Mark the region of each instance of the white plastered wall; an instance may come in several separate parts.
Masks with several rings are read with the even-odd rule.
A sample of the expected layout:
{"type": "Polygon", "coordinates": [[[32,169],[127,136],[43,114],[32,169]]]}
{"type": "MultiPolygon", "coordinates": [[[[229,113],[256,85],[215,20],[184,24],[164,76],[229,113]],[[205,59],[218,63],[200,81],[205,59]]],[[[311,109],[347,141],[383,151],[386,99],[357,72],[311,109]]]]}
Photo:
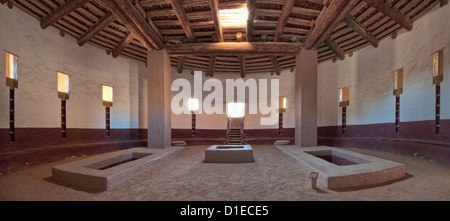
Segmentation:
{"type": "Polygon", "coordinates": [[[450,22],[450,6],[440,7],[438,5],[414,23],[414,27],[412,31],[401,30],[395,40],[389,37],[379,42],[378,48],[368,46],[353,53],[352,57],[346,56],[344,61],[339,60],[334,63],[330,60],[320,63],[318,69],[318,126],[332,126],[341,125],[341,110],[338,106],[338,88],[350,86],[350,104],[347,108],[347,124],[356,125],[395,122],[395,98],[393,94],[393,71],[400,68],[404,68],[404,88],[401,97],[400,118],[401,122],[433,120],[435,112],[435,87],[432,83],[432,54],[444,47],[444,80],[441,84],[441,119],[450,119],[450,22]]]}
{"type": "MultiPolygon", "coordinates": [[[[287,96],[287,110],[283,116],[283,128],[295,128],[295,101],[294,97],[295,79],[295,74],[291,73],[290,70],[283,70],[279,76],[275,75],[270,75],[269,73],[247,74],[243,80],[254,79],[260,88],[258,83],[260,79],[267,79],[268,89],[269,91],[271,79],[279,79],[279,96],[287,96]]],[[[216,114],[212,115],[202,114],[197,114],[196,117],[197,122],[196,123],[197,129],[226,129],[227,120],[226,109],[226,104],[224,104],[224,114],[216,114]]],[[[269,116],[260,114],[258,107],[258,114],[248,114],[248,100],[246,102],[245,129],[274,129],[278,128],[278,123],[273,125],[261,125],[260,118],[269,116]]],[[[191,114],[183,114],[177,115],[172,112],[172,128],[177,129],[191,129],[191,114]]],[[[190,70],[185,70],[180,74],[178,74],[175,68],[172,68],[172,82],[179,78],[188,80],[190,82],[192,90],[194,90],[194,76],[192,75],[190,70]]],[[[221,81],[223,86],[224,102],[226,101],[225,97],[226,89],[226,79],[240,79],[240,74],[214,74],[214,78],[221,81]]],[[[212,92],[207,91],[203,91],[203,99],[212,92]]],[[[202,80],[203,82],[212,78],[206,77],[203,72],[202,80]]],[[[249,91],[246,89],[246,98],[247,100],[249,91]]],[[[180,92],[172,92],[172,96],[174,96],[180,92]]],[[[195,85],[195,87],[201,87],[204,85],[195,85]]],[[[278,113],[276,113],[277,119],[278,117],[278,113]]]]}
{"type": "MultiPolygon", "coordinates": [[[[114,86],[114,104],[111,110],[111,128],[140,128],[139,92],[142,76],[146,74],[145,63],[122,56],[115,59],[97,47],[87,44],[81,47],[77,45],[76,39],[69,35],[61,37],[58,29],[52,27],[42,30],[38,20],[17,8],[9,9],[4,4],[0,8],[0,70],[1,76],[5,76],[5,50],[15,54],[19,56],[19,86],[15,93],[15,127],[41,128],[60,127],[60,100],[57,95],[57,71],[70,75],[70,98],[67,102],[67,128],[105,128],[105,109],[102,103],[102,84],[114,86]]],[[[0,83],[0,128],[9,128],[9,90],[5,83],[0,83]]]]}

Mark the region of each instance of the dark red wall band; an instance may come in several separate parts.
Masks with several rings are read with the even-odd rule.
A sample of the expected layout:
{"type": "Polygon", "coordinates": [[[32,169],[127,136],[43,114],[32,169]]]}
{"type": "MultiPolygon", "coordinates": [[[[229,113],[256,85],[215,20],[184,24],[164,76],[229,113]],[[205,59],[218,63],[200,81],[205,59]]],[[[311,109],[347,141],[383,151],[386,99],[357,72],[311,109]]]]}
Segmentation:
{"type": "MultiPolygon", "coordinates": [[[[94,154],[147,145],[147,129],[111,129],[111,137],[105,136],[105,129],[81,129],[67,128],[66,138],[61,137],[61,128],[15,128],[15,142],[10,142],[10,128],[0,129],[0,173],[4,174],[29,166],[63,159],[74,156],[94,154]]],[[[440,119],[440,134],[435,134],[435,120],[411,122],[400,122],[401,130],[397,134],[394,129],[395,123],[363,125],[347,125],[345,138],[342,134],[342,128],[338,126],[318,127],[318,144],[341,147],[351,147],[371,149],[393,152],[427,159],[450,166],[450,119],[440,119]]],[[[191,129],[172,129],[172,140],[185,140],[188,145],[205,145],[220,144],[225,141],[226,130],[196,129],[196,133],[193,137],[191,129]]],[[[290,140],[293,145],[295,141],[295,128],[284,128],[281,137],[278,128],[273,129],[245,129],[246,141],[250,144],[273,144],[275,140],[290,140]]]]}
{"type": "Polygon", "coordinates": [[[435,120],[408,122],[399,122],[401,130],[397,133],[393,129],[396,123],[391,123],[364,125],[348,125],[345,136],[342,135],[342,128],[339,126],[318,127],[318,144],[323,145],[341,147],[350,147],[372,149],[398,153],[430,160],[446,165],[450,166],[450,119],[440,120],[440,127],[441,129],[439,134],[435,133],[435,120]]]}

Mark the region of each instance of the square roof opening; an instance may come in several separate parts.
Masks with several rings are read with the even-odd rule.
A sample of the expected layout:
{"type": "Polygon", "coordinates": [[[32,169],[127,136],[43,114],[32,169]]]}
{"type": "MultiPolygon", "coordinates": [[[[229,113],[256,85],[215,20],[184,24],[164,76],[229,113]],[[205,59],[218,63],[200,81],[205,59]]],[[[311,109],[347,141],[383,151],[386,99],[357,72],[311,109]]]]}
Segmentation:
{"type": "Polygon", "coordinates": [[[235,29],[246,28],[248,17],[248,15],[247,4],[242,4],[242,6],[238,8],[230,9],[225,9],[219,10],[220,18],[219,17],[221,24],[222,28],[227,29],[235,29]]]}

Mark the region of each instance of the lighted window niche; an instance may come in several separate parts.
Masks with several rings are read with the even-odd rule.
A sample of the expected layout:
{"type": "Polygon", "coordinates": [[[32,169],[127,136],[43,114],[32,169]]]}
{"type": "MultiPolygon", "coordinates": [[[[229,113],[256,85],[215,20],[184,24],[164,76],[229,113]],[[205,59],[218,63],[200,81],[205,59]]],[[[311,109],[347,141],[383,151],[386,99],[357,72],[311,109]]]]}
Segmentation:
{"type": "Polygon", "coordinates": [[[219,15],[222,28],[227,29],[238,29],[245,28],[247,24],[248,16],[248,12],[247,5],[243,4],[241,7],[233,9],[225,9],[219,10],[219,15]]]}
{"type": "Polygon", "coordinates": [[[229,117],[234,118],[239,118],[244,117],[245,113],[245,103],[228,103],[227,106],[227,112],[229,117]]]}
{"type": "Polygon", "coordinates": [[[17,88],[18,86],[18,56],[12,54],[8,52],[6,52],[6,85],[12,88],[17,88]]]}
{"type": "Polygon", "coordinates": [[[393,79],[394,83],[393,88],[393,94],[396,96],[398,96],[403,93],[403,68],[402,68],[395,70],[393,73],[393,79]]]}
{"type": "Polygon", "coordinates": [[[103,105],[107,107],[112,107],[113,105],[113,87],[105,85],[102,85],[102,95],[103,105]]]}
{"type": "Polygon", "coordinates": [[[343,87],[345,88],[340,88],[339,91],[339,107],[344,107],[349,105],[349,87],[343,87]]]}
{"type": "Polygon", "coordinates": [[[432,71],[433,77],[433,84],[438,84],[443,81],[443,68],[444,58],[443,49],[442,49],[434,53],[433,54],[433,73],[432,71]]]}
{"type": "Polygon", "coordinates": [[[65,100],[69,99],[69,75],[59,72],[57,74],[57,83],[58,97],[65,100]]]}
{"type": "Polygon", "coordinates": [[[278,104],[279,107],[278,108],[280,113],[285,112],[287,107],[287,97],[283,96],[282,96],[280,97],[279,98],[279,103],[278,101],[279,106],[278,104]]]}
{"type": "Polygon", "coordinates": [[[199,100],[196,98],[189,98],[188,103],[188,109],[192,112],[198,111],[199,107],[199,100]]]}

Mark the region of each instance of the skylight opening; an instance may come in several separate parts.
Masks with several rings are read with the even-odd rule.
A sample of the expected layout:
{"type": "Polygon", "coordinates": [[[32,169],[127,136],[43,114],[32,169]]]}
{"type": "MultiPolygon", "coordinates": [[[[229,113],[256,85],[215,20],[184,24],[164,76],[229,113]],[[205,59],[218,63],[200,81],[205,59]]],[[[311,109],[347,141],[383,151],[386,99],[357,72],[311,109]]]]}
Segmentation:
{"type": "Polygon", "coordinates": [[[227,9],[219,10],[221,26],[226,29],[235,29],[246,28],[248,18],[248,14],[247,5],[243,3],[242,7],[234,9],[227,9]]]}

